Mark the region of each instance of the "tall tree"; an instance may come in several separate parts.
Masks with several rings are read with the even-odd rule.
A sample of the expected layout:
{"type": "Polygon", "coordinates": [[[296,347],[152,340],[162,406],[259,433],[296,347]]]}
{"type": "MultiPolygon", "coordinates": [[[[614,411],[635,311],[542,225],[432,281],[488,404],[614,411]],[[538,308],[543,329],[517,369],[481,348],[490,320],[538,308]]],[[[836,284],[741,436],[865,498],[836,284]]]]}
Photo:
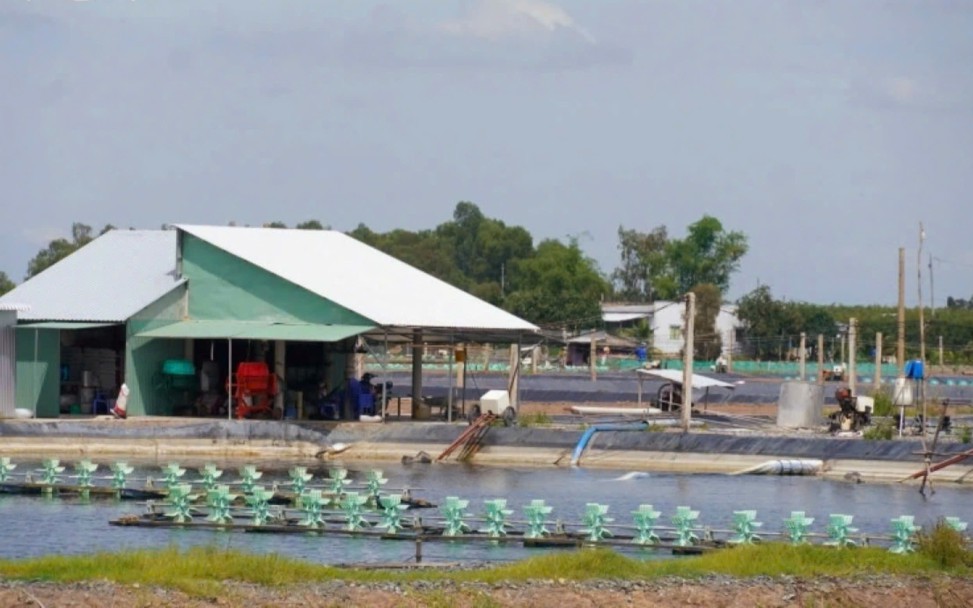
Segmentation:
{"type": "Polygon", "coordinates": [[[0,271],[0,296],[14,289],[16,286],[12,280],[8,276],[4,271],[0,271]]]}
{"type": "Polygon", "coordinates": [[[286,223],[279,221],[268,222],[263,224],[263,228],[271,228],[286,229],[287,227],[286,223]]]}
{"type": "Polygon", "coordinates": [[[316,220],[309,220],[298,223],[295,227],[296,229],[311,230],[326,230],[331,227],[323,225],[320,221],[316,220]]]}
{"type": "Polygon", "coordinates": [[[705,214],[701,219],[689,226],[687,235],[684,239],[670,241],[668,249],[668,257],[678,293],[685,293],[697,285],[707,283],[715,285],[723,292],[728,291],[732,273],[738,270],[740,260],[748,250],[747,237],[741,232],[727,232],[717,218],[705,214]]]}
{"type": "MultiPolygon", "coordinates": [[[[93,240],[91,227],[82,223],[76,222],[72,224],[71,240],[61,238],[51,241],[46,248],[42,250],[29,261],[26,278],[31,278],[93,240]]],[[[113,228],[110,224],[99,234],[103,234],[113,228]]]]}
{"type": "Polygon", "coordinates": [[[671,278],[667,276],[668,264],[667,249],[669,242],[666,226],[659,226],[647,233],[618,226],[618,247],[621,258],[621,265],[613,271],[612,276],[616,297],[632,302],[650,302],[656,299],[667,299],[675,296],[675,286],[671,278]]]}
{"type": "Polygon", "coordinates": [[[573,327],[591,327],[600,323],[601,315],[600,305],[602,298],[610,292],[610,284],[600,273],[595,262],[581,251],[575,238],[566,244],[556,240],[543,240],[532,257],[515,261],[511,273],[511,292],[504,301],[505,308],[515,314],[538,324],[547,325],[569,325],[573,327]]]}
{"type": "Polygon", "coordinates": [[[694,357],[703,360],[714,360],[722,353],[722,338],[719,333],[716,322],[722,306],[722,294],[717,286],[710,284],[696,285],[691,291],[696,295],[696,304],[694,322],[695,329],[694,342],[694,357]]]}

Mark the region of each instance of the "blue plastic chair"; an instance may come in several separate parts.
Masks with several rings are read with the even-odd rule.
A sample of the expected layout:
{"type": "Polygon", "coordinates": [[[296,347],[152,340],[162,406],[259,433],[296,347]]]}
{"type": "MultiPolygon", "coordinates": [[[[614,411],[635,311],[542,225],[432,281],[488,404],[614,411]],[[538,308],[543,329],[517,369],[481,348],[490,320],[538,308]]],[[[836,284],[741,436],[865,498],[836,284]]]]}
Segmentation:
{"type": "Polygon", "coordinates": [[[102,391],[96,391],[92,401],[92,413],[97,416],[99,413],[110,414],[111,405],[110,400],[106,393],[102,391]],[[103,409],[103,412],[98,411],[103,409]]]}

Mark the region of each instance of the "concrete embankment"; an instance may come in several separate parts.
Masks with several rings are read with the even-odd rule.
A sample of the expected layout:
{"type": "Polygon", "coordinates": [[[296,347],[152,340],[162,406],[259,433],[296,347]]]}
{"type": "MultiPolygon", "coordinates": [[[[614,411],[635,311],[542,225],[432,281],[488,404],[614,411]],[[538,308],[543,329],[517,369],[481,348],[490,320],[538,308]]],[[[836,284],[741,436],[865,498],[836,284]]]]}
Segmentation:
{"type": "MultiPolygon", "coordinates": [[[[389,424],[149,419],[117,420],[96,419],[92,420],[33,420],[0,422],[0,455],[24,458],[56,457],[65,459],[94,458],[265,460],[303,460],[317,458],[339,461],[399,460],[422,451],[437,457],[466,427],[460,424],[395,422],[389,424]],[[340,443],[349,447],[337,454],[334,450],[340,443]]],[[[745,435],[704,432],[597,432],[580,461],[580,466],[648,471],[733,474],[773,459],[816,459],[824,461],[822,475],[864,481],[896,481],[921,468],[920,443],[914,440],[882,441],[814,436],[787,436],[745,435]]],[[[494,428],[487,433],[474,459],[476,464],[510,466],[567,466],[582,431],[576,428],[494,428]]],[[[937,482],[973,481],[973,463],[952,466],[931,475],[937,482]]],[[[937,460],[968,447],[941,443],[937,460]]]]}

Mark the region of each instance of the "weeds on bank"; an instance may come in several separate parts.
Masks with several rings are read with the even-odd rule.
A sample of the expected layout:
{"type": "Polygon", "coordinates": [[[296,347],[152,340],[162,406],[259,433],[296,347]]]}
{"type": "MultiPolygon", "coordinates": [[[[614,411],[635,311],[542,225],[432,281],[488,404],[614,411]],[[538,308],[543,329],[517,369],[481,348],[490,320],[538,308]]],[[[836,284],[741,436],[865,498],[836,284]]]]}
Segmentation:
{"type": "Polygon", "coordinates": [[[549,554],[487,569],[452,572],[434,571],[393,572],[377,570],[352,570],[329,567],[272,555],[254,555],[216,548],[169,549],[67,557],[55,556],[25,560],[0,562],[0,576],[5,578],[65,582],[106,579],[122,584],[140,584],[178,589],[194,596],[215,597],[223,593],[225,581],[237,581],[269,586],[280,586],[337,579],[358,583],[451,580],[462,582],[496,583],[503,581],[547,580],[568,581],[600,579],[631,580],[671,576],[694,578],[714,573],[740,577],[792,575],[804,577],[825,576],[848,577],[867,573],[928,574],[939,572],[968,576],[973,573],[973,557],[960,534],[941,523],[920,539],[920,551],[910,555],[895,555],[880,547],[839,549],[810,545],[796,547],[780,543],[767,543],[717,551],[694,557],[644,561],[626,557],[608,549],[591,549],[549,554]]]}
{"type": "Polygon", "coordinates": [[[891,421],[882,419],[865,430],[862,435],[863,439],[870,440],[891,440],[895,433],[895,428],[891,421]]]}
{"type": "Polygon", "coordinates": [[[521,427],[545,426],[553,423],[552,419],[548,414],[541,412],[536,413],[529,413],[521,414],[518,418],[518,425],[521,427]]]}
{"type": "Polygon", "coordinates": [[[939,520],[931,529],[921,531],[918,535],[918,541],[919,553],[931,560],[936,564],[943,568],[973,567],[973,554],[970,550],[969,543],[964,535],[950,526],[944,520],[939,520]]]}

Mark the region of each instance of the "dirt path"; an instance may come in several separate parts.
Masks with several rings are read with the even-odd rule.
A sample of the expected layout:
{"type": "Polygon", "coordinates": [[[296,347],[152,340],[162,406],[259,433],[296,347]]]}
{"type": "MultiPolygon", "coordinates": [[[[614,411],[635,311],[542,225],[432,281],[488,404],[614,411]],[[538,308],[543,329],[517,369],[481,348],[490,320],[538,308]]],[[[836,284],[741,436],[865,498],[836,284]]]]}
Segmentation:
{"type": "Polygon", "coordinates": [[[88,608],[112,606],[116,608],[155,607],[189,608],[218,606],[275,607],[343,607],[360,606],[372,608],[413,607],[510,607],[553,608],[611,606],[785,607],[805,608],[820,606],[887,608],[892,606],[927,607],[964,607],[973,605],[973,582],[967,579],[873,576],[854,580],[834,579],[762,578],[739,580],[715,576],[702,582],[676,579],[648,582],[614,582],[558,583],[554,581],[489,585],[483,584],[421,583],[405,586],[377,583],[364,586],[337,582],[276,588],[230,583],[224,595],[212,598],[194,598],[176,591],[104,582],[65,584],[0,582],[0,607],[69,607],[88,608]]]}

